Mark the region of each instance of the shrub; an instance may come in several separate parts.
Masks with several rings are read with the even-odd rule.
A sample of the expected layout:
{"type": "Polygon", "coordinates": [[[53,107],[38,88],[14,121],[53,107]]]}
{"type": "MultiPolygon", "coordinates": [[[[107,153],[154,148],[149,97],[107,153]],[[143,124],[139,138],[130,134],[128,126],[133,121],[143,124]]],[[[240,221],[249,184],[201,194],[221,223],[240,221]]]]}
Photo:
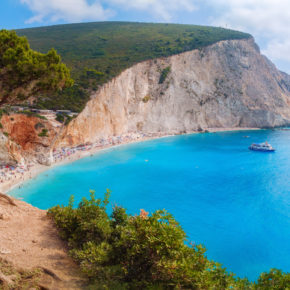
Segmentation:
{"type": "Polygon", "coordinates": [[[41,133],[38,134],[39,137],[48,137],[47,132],[48,134],[48,130],[44,128],[45,129],[42,129],[41,133]]]}
{"type": "Polygon", "coordinates": [[[85,72],[87,77],[92,78],[100,78],[104,76],[104,73],[98,71],[94,69],[91,69],[85,68],[85,72]]]}
{"type": "Polygon", "coordinates": [[[1,108],[0,111],[0,119],[3,115],[8,114],[8,112],[6,108],[1,108]]]}
{"type": "Polygon", "coordinates": [[[217,263],[206,259],[204,246],[188,243],[185,232],[171,214],[164,210],[158,210],[150,215],[142,209],[139,215],[134,216],[127,214],[124,208],[115,206],[110,216],[107,212],[110,192],[106,191],[104,199],[96,199],[94,191],[91,191],[91,197],[88,201],[85,197],[76,209],[73,205],[73,197],[70,201],[68,206],[57,206],[50,209],[48,213],[54,220],[59,230],[61,237],[67,241],[70,247],[70,254],[80,265],[81,269],[92,282],[105,287],[103,289],[242,289],[288,289],[290,275],[274,269],[267,273],[262,274],[256,283],[252,283],[245,279],[240,279],[229,273],[217,263]]]}
{"type": "Polygon", "coordinates": [[[65,122],[64,121],[64,115],[62,114],[57,114],[55,119],[57,119],[55,120],[61,123],[65,122]]]}
{"type": "Polygon", "coordinates": [[[69,123],[69,122],[74,118],[66,114],[57,114],[56,116],[56,120],[61,123],[65,123],[63,124],[68,125],[69,123]]]}
{"type": "Polygon", "coordinates": [[[164,82],[166,79],[171,70],[171,67],[169,66],[167,67],[161,71],[160,77],[159,80],[159,84],[165,83],[164,82]]]}
{"type": "Polygon", "coordinates": [[[290,289],[290,273],[284,273],[280,270],[275,269],[271,269],[269,272],[262,273],[258,279],[257,283],[254,284],[254,289],[275,289],[279,290],[290,289]]]}
{"type": "Polygon", "coordinates": [[[151,99],[150,95],[146,95],[142,100],[145,104],[146,103],[151,99]]]}
{"type": "Polygon", "coordinates": [[[44,116],[38,114],[34,114],[34,116],[38,118],[43,120],[47,120],[48,119],[44,116]]]}

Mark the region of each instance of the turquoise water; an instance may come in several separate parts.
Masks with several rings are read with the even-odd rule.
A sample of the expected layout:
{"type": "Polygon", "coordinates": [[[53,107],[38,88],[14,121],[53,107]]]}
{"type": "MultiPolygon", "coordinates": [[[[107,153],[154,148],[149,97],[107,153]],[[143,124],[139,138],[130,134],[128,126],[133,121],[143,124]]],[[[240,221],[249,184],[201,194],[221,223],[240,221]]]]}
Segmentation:
{"type": "Polygon", "coordinates": [[[290,131],[262,130],[243,132],[230,132],[207,134],[199,134],[171,137],[113,148],[64,166],[59,166],[42,173],[35,179],[24,184],[22,188],[16,188],[10,193],[42,209],[46,209],[57,204],[67,204],[70,195],[74,195],[77,202],[84,196],[89,196],[88,189],[94,189],[101,196],[107,187],[112,190],[111,203],[124,206],[131,213],[138,213],[141,208],[151,212],[155,210],[164,208],[171,212],[181,224],[192,242],[205,244],[208,257],[223,264],[226,268],[241,277],[246,276],[253,280],[262,272],[274,267],[290,272],[290,131]],[[248,150],[248,144],[255,142],[262,142],[266,140],[278,150],[274,153],[253,152],[248,150]],[[247,134],[251,138],[242,138],[247,134]]]}

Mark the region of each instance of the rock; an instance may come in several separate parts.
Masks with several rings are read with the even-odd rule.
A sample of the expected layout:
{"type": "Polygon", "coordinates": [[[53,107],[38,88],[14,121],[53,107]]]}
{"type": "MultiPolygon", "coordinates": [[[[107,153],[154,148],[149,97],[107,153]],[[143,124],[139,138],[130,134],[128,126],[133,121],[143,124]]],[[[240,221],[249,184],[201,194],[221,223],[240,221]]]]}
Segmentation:
{"type": "Polygon", "coordinates": [[[0,254],[10,254],[11,252],[9,249],[1,248],[0,249],[0,254]]]}
{"type": "Polygon", "coordinates": [[[150,60],[137,64],[123,72],[117,77],[103,86],[93,95],[80,115],[69,124],[64,132],[59,146],[64,145],[71,145],[89,142],[95,142],[102,138],[106,138],[123,134],[140,132],[145,133],[155,133],[174,134],[182,132],[192,132],[202,128],[206,130],[210,128],[259,127],[272,127],[290,124],[290,76],[277,70],[275,66],[260,53],[253,39],[221,41],[205,48],[201,51],[195,50],[165,58],[150,60]],[[171,70],[164,82],[159,85],[160,71],[170,65],[171,70]],[[143,101],[145,96],[149,96],[147,102],[143,101]]]}
{"type": "Polygon", "coordinates": [[[21,153],[21,149],[19,145],[18,145],[14,142],[8,139],[4,134],[0,132],[0,166],[9,165],[14,166],[19,162],[21,162],[22,158],[21,153]]]}
{"type": "Polygon", "coordinates": [[[27,159],[47,166],[51,165],[51,147],[59,129],[55,128],[48,120],[44,120],[34,116],[29,116],[22,114],[11,114],[9,115],[3,115],[1,119],[1,123],[3,126],[3,132],[8,132],[9,139],[4,135],[0,133],[0,158],[2,165],[10,164],[14,165],[27,159]],[[43,128],[47,129],[48,131],[47,137],[38,136],[43,128]]]}
{"type": "Polygon", "coordinates": [[[203,132],[203,130],[199,125],[197,131],[199,132],[203,132]]]}
{"type": "MultiPolygon", "coordinates": [[[[3,282],[1,283],[0,284],[0,286],[4,284],[6,284],[8,288],[8,289],[12,289],[12,288],[14,284],[13,279],[11,279],[16,277],[13,277],[5,275],[0,271],[0,282],[3,282]]],[[[0,289],[4,289],[6,288],[2,288],[0,289]]]]}

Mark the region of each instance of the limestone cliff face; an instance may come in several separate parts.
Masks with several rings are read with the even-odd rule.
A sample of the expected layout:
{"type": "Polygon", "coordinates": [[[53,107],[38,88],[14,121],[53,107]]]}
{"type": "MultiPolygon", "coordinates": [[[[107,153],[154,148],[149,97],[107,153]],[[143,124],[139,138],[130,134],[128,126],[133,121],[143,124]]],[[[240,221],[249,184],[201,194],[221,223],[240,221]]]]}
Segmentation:
{"type": "Polygon", "coordinates": [[[166,58],[146,61],[135,65],[124,72],[101,88],[92,97],[81,114],[68,125],[60,144],[70,145],[87,142],[93,142],[101,138],[134,132],[155,133],[160,132],[174,134],[195,131],[200,127],[204,129],[214,127],[272,127],[290,124],[290,77],[276,69],[272,63],[259,53],[259,49],[253,39],[241,40],[223,41],[200,50],[195,50],[166,58]],[[170,66],[170,70],[164,82],[160,84],[160,76],[163,70],[170,66]]]}
{"type": "Polygon", "coordinates": [[[2,116],[1,123],[3,127],[2,131],[8,134],[9,138],[2,134],[0,134],[0,162],[3,164],[12,164],[27,160],[39,163],[46,165],[50,165],[50,161],[51,145],[54,139],[57,135],[57,130],[51,125],[49,121],[41,119],[37,117],[29,116],[21,114],[12,114],[2,116]],[[43,136],[39,136],[44,128],[48,132],[43,136]]]}
{"type": "Polygon", "coordinates": [[[10,165],[14,166],[18,163],[20,163],[24,161],[23,157],[22,156],[22,151],[20,146],[14,142],[10,140],[4,134],[0,133],[0,166],[10,165]]]}

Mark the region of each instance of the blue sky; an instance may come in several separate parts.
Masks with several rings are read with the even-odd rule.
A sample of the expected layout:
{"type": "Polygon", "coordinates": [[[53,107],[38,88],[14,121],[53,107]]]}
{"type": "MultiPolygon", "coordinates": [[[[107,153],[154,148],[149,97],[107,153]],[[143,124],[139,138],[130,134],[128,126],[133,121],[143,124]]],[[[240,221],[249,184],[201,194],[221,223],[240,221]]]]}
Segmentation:
{"type": "Polygon", "coordinates": [[[11,29],[77,22],[103,21],[110,20],[149,22],[167,22],[221,26],[241,30],[252,34],[261,48],[262,52],[269,58],[282,70],[290,73],[290,0],[1,0],[0,5],[0,28],[11,29]]]}

